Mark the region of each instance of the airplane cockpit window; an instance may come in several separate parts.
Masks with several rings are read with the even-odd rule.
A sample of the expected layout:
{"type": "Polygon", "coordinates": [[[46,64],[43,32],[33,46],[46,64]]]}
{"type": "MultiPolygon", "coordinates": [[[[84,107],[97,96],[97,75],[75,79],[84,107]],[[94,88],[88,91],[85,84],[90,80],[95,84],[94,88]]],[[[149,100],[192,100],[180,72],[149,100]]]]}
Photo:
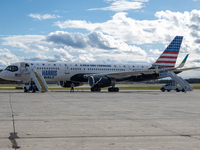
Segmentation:
{"type": "Polygon", "coordinates": [[[18,67],[16,66],[8,66],[5,70],[13,72],[18,71],[18,67]]]}

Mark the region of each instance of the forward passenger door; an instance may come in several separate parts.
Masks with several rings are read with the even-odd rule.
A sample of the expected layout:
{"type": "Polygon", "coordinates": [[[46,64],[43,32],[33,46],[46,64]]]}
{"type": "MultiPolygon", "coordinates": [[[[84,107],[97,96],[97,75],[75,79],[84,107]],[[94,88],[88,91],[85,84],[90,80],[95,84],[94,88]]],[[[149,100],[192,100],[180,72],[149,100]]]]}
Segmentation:
{"type": "Polygon", "coordinates": [[[69,64],[68,66],[66,63],[65,67],[64,71],[65,69],[65,74],[69,74],[70,73],[70,69],[69,64]]]}

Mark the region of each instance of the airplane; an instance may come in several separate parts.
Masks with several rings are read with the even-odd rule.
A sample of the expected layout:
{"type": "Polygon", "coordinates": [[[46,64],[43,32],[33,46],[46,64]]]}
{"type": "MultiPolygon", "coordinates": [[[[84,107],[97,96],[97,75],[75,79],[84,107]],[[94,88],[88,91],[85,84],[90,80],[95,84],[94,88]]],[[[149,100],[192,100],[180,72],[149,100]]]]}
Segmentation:
{"type": "Polygon", "coordinates": [[[199,67],[186,68],[182,68],[187,60],[188,54],[184,59],[181,64],[177,67],[175,67],[176,62],[180,49],[183,37],[184,36],[176,36],[156,61],[156,62],[151,65],[135,64],[121,64],[99,63],[85,63],[63,62],[50,61],[44,62],[34,61],[22,62],[14,63],[8,66],[0,73],[0,77],[7,80],[13,80],[15,81],[20,80],[26,82],[30,82],[32,79],[30,72],[27,71],[28,68],[34,68],[42,77],[46,81],[58,81],[61,87],[70,87],[72,83],[76,86],[79,86],[88,81],[89,86],[91,87],[91,91],[101,91],[101,88],[105,87],[109,87],[108,90],[110,92],[118,92],[119,88],[115,87],[116,82],[136,82],[152,80],[160,79],[166,77],[173,76],[176,81],[177,78],[177,82],[181,82],[179,78],[175,75],[187,70],[198,69],[199,67]],[[170,74],[175,73],[172,75],[170,74]]]}

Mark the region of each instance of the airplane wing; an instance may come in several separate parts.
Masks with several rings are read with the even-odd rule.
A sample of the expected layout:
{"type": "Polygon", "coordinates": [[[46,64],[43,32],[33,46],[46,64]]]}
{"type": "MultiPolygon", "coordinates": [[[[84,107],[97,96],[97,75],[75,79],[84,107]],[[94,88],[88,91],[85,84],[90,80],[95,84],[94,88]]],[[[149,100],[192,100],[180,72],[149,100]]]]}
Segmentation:
{"type": "Polygon", "coordinates": [[[180,72],[189,70],[198,69],[200,68],[200,67],[192,67],[190,68],[186,68],[171,70],[174,72],[180,72]]]}
{"type": "Polygon", "coordinates": [[[183,71],[191,70],[195,69],[199,69],[200,67],[183,68],[182,68],[185,64],[189,54],[187,54],[179,66],[174,68],[170,67],[169,68],[157,69],[151,69],[138,71],[126,72],[117,72],[105,74],[106,73],[100,74],[96,74],[93,76],[103,77],[101,76],[106,76],[106,77],[118,79],[125,78],[133,76],[139,76],[144,74],[145,75],[149,75],[151,74],[171,71],[177,73],[179,73],[183,71]]]}
{"type": "Polygon", "coordinates": [[[114,72],[106,73],[90,74],[84,75],[85,78],[88,78],[89,76],[98,77],[107,77],[116,79],[120,79],[129,77],[134,76],[139,76],[145,74],[145,75],[152,74],[156,73],[165,72],[171,71],[180,73],[180,72],[188,70],[199,69],[200,67],[193,67],[191,68],[184,68],[180,69],[176,68],[169,68],[159,69],[155,69],[143,70],[139,71],[123,72],[114,72]]]}

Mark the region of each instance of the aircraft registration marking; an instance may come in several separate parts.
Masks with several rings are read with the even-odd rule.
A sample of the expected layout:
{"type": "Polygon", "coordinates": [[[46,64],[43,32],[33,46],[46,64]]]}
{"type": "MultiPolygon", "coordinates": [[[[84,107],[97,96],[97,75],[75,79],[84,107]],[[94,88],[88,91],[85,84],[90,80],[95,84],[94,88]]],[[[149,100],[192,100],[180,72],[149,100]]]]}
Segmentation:
{"type": "Polygon", "coordinates": [[[159,73],[159,77],[163,77],[167,76],[168,73],[166,72],[162,73],[159,73]]]}

